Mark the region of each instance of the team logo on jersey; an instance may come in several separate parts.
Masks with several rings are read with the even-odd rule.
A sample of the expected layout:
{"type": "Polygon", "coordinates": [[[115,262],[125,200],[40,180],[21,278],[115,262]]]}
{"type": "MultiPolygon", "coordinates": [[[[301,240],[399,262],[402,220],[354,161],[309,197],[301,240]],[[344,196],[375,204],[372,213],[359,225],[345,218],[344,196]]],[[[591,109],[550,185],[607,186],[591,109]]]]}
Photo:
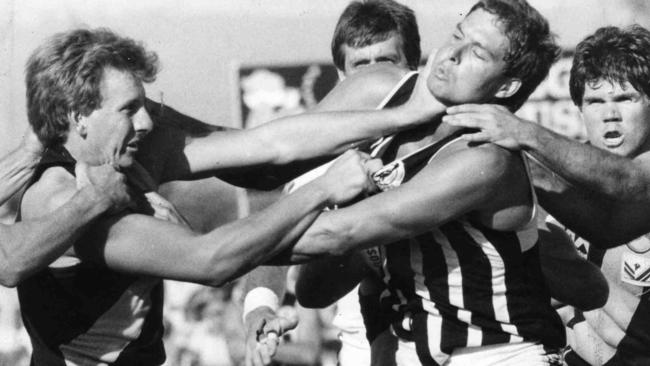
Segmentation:
{"type": "Polygon", "coordinates": [[[372,175],[372,179],[380,190],[385,191],[396,188],[396,187],[400,186],[404,179],[405,175],[405,169],[403,161],[399,160],[386,165],[372,175]]]}
{"type": "Polygon", "coordinates": [[[645,257],[645,256],[633,253],[625,253],[622,255],[621,270],[621,277],[622,281],[633,285],[646,287],[650,287],[650,258],[645,257]]]}

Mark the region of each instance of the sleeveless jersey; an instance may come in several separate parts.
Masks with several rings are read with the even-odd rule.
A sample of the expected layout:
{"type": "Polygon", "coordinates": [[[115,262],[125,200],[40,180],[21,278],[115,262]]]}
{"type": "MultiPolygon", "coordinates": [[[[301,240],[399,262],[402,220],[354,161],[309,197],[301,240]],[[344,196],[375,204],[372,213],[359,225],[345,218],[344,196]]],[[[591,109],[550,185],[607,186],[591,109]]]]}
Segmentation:
{"type": "MultiPolygon", "coordinates": [[[[393,332],[402,339],[414,342],[418,358],[423,365],[442,365],[456,348],[526,342],[538,342],[549,348],[563,347],[565,343],[564,329],[558,315],[550,305],[550,298],[542,276],[537,247],[537,231],[534,213],[528,225],[518,231],[497,231],[463,217],[435,228],[430,231],[385,247],[385,259],[383,265],[384,281],[388,288],[380,296],[382,311],[391,318],[393,332]]],[[[424,161],[423,168],[437,153],[457,140],[453,138],[437,145],[431,159],[424,161]]],[[[405,181],[415,173],[406,171],[403,175],[405,181]]]]}
{"type": "MultiPolygon", "coordinates": [[[[122,274],[96,265],[83,262],[71,257],[62,257],[51,265],[20,284],[18,290],[23,320],[33,346],[32,365],[38,366],[111,364],[116,365],[161,365],[166,358],[162,341],[163,329],[162,316],[163,288],[161,279],[122,274]]],[[[46,150],[33,178],[35,182],[47,168],[58,166],[65,168],[70,174],[74,175],[75,160],[63,147],[46,150]]]]}
{"type": "MultiPolygon", "coordinates": [[[[585,319],[581,312],[576,309],[574,319],[571,320],[575,342],[586,342],[592,346],[596,345],[594,356],[605,365],[628,365],[633,366],[650,365],[650,351],[647,346],[650,342],[650,238],[644,235],[627,244],[608,249],[602,249],[592,245],[587,241],[566,228],[565,229],[575,244],[577,250],[581,255],[600,267],[604,275],[615,285],[638,298],[639,302],[635,309],[624,336],[619,343],[612,355],[611,351],[598,349],[596,341],[605,342],[599,339],[595,340],[594,337],[600,338],[590,327],[576,327],[575,324],[579,323],[585,319]]],[[[634,308],[623,298],[619,300],[628,308],[634,308]]],[[[554,218],[549,217],[549,221],[558,223],[554,218]]],[[[580,349],[579,343],[576,348],[580,349]]]]}

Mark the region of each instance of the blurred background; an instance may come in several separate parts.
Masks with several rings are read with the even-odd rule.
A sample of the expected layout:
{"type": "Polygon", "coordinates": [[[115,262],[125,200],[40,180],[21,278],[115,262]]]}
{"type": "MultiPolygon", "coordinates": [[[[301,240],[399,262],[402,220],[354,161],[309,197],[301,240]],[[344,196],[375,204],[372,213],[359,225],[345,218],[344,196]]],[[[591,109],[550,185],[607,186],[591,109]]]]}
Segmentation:
{"type": "MultiPolygon", "coordinates": [[[[120,0],[100,1],[78,0],[2,0],[0,7],[0,155],[16,147],[27,125],[25,110],[24,65],[30,53],[51,34],[77,27],[108,27],[119,33],[141,41],[159,55],[162,68],[157,80],[146,87],[149,97],[205,122],[233,127],[248,127],[285,114],[300,112],[315,102],[336,83],[336,75],[331,64],[330,41],[338,17],[350,1],[346,0],[315,1],[311,0],[120,0]]],[[[568,75],[573,47],[586,35],[604,25],[650,24],[650,2],[643,0],[529,0],[549,21],[566,55],[553,69],[548,79],[519,113],[579,140],[584,134],[577,113],[568,96],[568,75]]],[[[242,356],[242,337],[236,302],[238,283],[223,289],[208,289],[200,286],[170,283],[168,294],[168,365],[230,365],[239,363],[242,356]]],[[[260,208],[276,198],[278,193],[264,194],[240,190],[214,179],[195,182],[173,182],[161,188],[198,229],[204,231],[260,208]],[[207,192],[212,199],[201,199],[207,192]]],[[[400,0],[416,11],[424,55],[439,45],[470,8],[475,0],[400,0]]],[[[25,364],[29,350],[27,339],[21,331],[14,290],[0,288],[0,366],[25,364]]],[[[334,348],[328,342],[335,338],[328,329],[326,313],[310,316],[325,327],[320,338],[326,349],[334,348]]],[[[8,223],[13,219],[15,202],[0,208],[0,219],[8,223]]],[[[330,356],[325,351],[322,357],[308,362],[327,364],[330,356]]]]}

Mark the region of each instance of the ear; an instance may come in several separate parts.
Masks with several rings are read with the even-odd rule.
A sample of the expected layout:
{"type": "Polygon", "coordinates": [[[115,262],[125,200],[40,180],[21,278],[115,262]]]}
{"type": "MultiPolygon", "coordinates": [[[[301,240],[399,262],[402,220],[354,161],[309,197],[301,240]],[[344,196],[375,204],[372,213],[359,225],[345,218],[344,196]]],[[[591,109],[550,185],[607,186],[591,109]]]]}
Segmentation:
{"type": "Polygon", "coordinates": [[[342,70],[338,68],[337,67],[337,72],[339,80],[339,81],[343,81],[346,77],[346,76],[343,70],[342,70]]]}
{"type": "Polygon", "coordinates": [[[507,98],[513,96],[520,88],[522,84],[521,79],[515,78],[508,79],[500,86],[495,95],[496,98],[507,98]]]}
{"type": "Polygon", "coordinates": [[[85,138],[87,134],[87,128],[86,124],[85,119],[80,113],[76,112],[70,112],[68,115],[68,119],[71,127],[74,127],[80,137],[85,138]]]}

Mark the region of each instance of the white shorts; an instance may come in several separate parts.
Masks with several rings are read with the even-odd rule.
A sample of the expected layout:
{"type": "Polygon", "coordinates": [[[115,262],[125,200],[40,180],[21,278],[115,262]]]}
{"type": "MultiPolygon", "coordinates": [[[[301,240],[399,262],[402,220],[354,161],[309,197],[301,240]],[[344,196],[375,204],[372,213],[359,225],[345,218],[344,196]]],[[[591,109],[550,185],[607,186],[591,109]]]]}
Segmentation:
{"type": "MultiPolygon", "coordinates": [[[[531,366],[546,366],[558,364],[560,358],[559,354],[549,354],[542,345],[529,342],[513,343],[499,344],[487,346],[460,348],[454,350],[443,366],[518,366],[522,365],[531,366]]],[[[417,355],[414,342],[407,342],[399,339],[395,359],[397,366],[408,366],[421,365],[417,355]]]]}

